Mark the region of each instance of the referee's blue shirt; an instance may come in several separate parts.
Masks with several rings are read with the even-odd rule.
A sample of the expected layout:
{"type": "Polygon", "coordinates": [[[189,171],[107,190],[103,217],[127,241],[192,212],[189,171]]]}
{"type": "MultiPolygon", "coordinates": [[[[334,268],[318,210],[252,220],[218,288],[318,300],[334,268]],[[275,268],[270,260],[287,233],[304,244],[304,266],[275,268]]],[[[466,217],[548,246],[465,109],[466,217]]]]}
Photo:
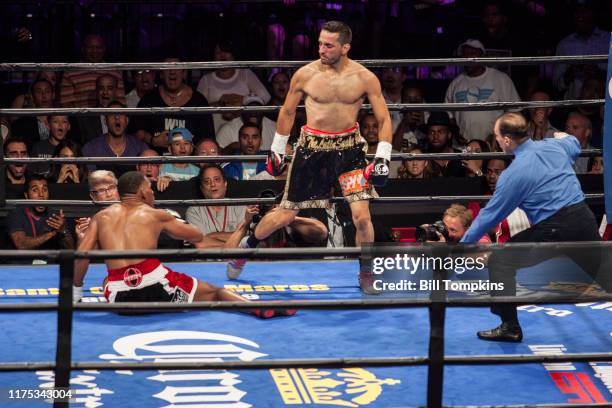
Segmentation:
{"type": "Polygon", "coordinates": [[[584,201],[584,195],[573,167],[575,161],[581,151],[580,144],[574,136],[569,135],[560,139],[547,139],[540,141],[526,140],[514,150],[515,158],[511,164],[499,177],[494,194],[484,209],[482,209],[460,242],[467,243],[474,243],[486,233],[509,215],[517,206],[525,212],[532,226],[547,219],[563,208],[584,201]]]}

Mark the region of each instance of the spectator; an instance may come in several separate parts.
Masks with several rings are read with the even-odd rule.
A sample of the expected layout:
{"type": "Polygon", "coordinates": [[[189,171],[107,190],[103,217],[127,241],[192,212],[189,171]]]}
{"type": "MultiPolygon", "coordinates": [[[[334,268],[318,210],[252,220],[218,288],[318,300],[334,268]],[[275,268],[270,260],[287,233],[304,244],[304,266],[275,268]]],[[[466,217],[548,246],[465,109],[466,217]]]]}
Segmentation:
{"type": "MultiPolygon", "coordinates": [[[[580,106],[575,109],[590,120],[592,129],[591,136],[591,145],[596,148],[603,148],[603,107],[595,106],[580,106]]],[[[584,80],[579,97],[580,100],[588,100],[603,99],[606,97],[605,92],[605,78],[602,75],[584,80]]]]}
{"type": "MultiPolygon", "coordinates": [[[[240,149],[239,154],[246,155],[252,155],[261,154],[260,150],[262,139],[260,129],[256,125],[246,124],[239,129],[239,141],[240,149]]],[[[224,167],[225,177],[237,180],[249,180],[257,174],[264,171],[266,165],[264,161],[254,162],[244,162],[232,161],[224,167]]]]}
{"type": "MultiPolygon", "coordinates": [[[[47,120],[50,128],[50,138],[36,142],[31,151],[31,157],[46,158],[53,157],[56,147],[65,140],[68,133],[71,127],[68,116],[62,115],[50,115],[47,120]]],[[[51,165],[41,163],[31,165],[31,171],[34,173],[42,174],[49,177],[51,172],[51,165]]]]}
{"type": "MultiPolygon", "coordinates": [[[[214,140],[210,139],[203,139],[198,143],[196,144],[195,149],[194,155],[199,156],[218,156],[220,151],[218,144],[214,140]]],[[[201,168],[211,163],[201,162],[196,164],[201,168]]]]}
{"type": "MultiPolygon", "coordinates": [[[[193,150],[193,136],[189,130],[185,128],[176,128],[169,131],[168,142],[169,143],[168,150],[172,156],[190,156],[193,150]]],[[[189,163],[163,163],[160,168],[159,175],[160,179],[169,179],[173,181],[181,181],[188,180],[198,175],[200,169],[196,165],[189,163]]]]}
{"type": "MultiPolygon", "coordinates": [[[[400,67],[393,68],[387,67],[388,68],[383,68],[381,76],[382,92],[386,102],[389,104],[396,104],[402,102],[402,92],[403,84],[406,78],[402,68],[400,67]]],[[[399,111],[391,111],[390,114],[392,122],[392,132],[396,131],[402,119],[403,114],[399,111]]]]}
{"type": "MultiPolygon", "coordinates": [[[[571,112],[566,119],[565,131],[569,134],[575,136],[579,143],[582,150],[594,148],[589,144],[592,133],[592,128],[591,121],[584,115],[578,112],[571,112]]],[[[577,157],[574,166],[577,174],[584,174],[588,173],[588,169],[589,157],[577,157]]]]}
{"type": "MultiPolygon", "coordinates": [[[[58,212],[49,210],[44,206],[36,206],[32,207],[18,207],[8,215],[8,230],[11,241],[16,249],[75,249],[74,238],[71,233],[71,225],[67,222],[62,209],[58,212]]],[[[44,176],[35,174],[28,176],[26,183],[25,198],[29,200],[40,200],[44,201],[49,199],[48,184],[47,180],[44,176]]]]}
{"type": "MultiPolygon", "coordinates": [[[[466,175],[469,177],[483,177],[483,160],[462,160],[462,164],[466,170],[466,175]]],[[[467,144],[466,151],[470,153],[476,153],[489,152],[490,150],[488,144],[484,141],[477,139],[471,139],[467,144]]]]}
{"type": "MultiPolygon", "coordinates": [[[[311,35],[318,18],[318,13],[314,11],[312,6],[304,3],[293,0],[282,1],[285,7],[280,9],[275,10],[274,14],[270,16],[266,29],[266,55],[268,60],[281,60],[285,59],[300,60],[304,60],[310,55],[311,47],[311,35]],[[290,44],[290,50],[285,53],[285,43],[290,44]]],[[[347,8],[345,3],[342,8],[347,8]]]]}
{"type": "MultiPolygon", "coordinates": [[[[124,92],[124,86],[121,72],[116,70],[106,70],[104,71],[67,71],[63,73],[61,84],[60,104],[64,107],[93,107],[97,105],[98,101],[95,90],[98,77],[102,75],[110,75],[116,78],[117,84],[116,88],[117,92],[116,97],[119,101],[123,101],[125,97],[124,92]]],[[[106,50],[104,39],[98,35],[87,35],[83,40],[81,51],[81,62],[90,63],[103,63],[106,50]]]]}
{"type": "MultiPolygon", "coordinates": [[[[222,247],[244,218],[246,209],[246,206],[195,206],[187,208],[186,219],[188,223],[195,226],[207,237],[211,239],[212,247],[222,247]]],[[[227,189],[227,182],[223,170],[218,165],[212,164],[202,168],[198,177],[200,192],[205,199],[222,199],[226,197],[227,189]]]]}
{"type": "MultiPolygon", "coordinates": [[[[511,237],[524,230],[530,227],[530,223],[525,212],[518,207],[513,211],[501,222],[496,226],[495,231],[496,242],[501,243],[507,242],[511,237]]],[[[489,189],[489,194],[493,194],[496,190],[497,182],[502,172],[508,167],[509,163],[508,161],[499,159],[492,159],[487,162],[486,175],[487,185],[489,189]]]]}
{"type": "MultiPolygon", "coordinates": [[[[414,178],[427,179],[440,176],[435,173],[429,160],[402,160],[402,166],[398,170],[398,177],[401,179],[416,179],[414,178]]],[[[417,154],[423,154],[422,150],[416,147],[411,147],[404,152],[408,153],[417,154]]]]}
{"type": "MultiPolygon", "coordinates": [[[[166,190],[169,186],[172,181],[170,177],[160,177],[160,164],[147,163],[145,164],[139,164],[136,166],[137,170],[143,174],[147,180],[151,181],[152,185],[156,186],[158,192],[162,192],[166,190]]],[[[147,149],[140,154],[140,157],[159,157],[159,155],[156,151],[151,149],[147,149]]]]}
{"type": "Polygon", "coordinates": [[[597,156],[589,158],[588,170],[588,174],[603,174],[604,164],[603,160],[603,156],[597,156]]]}
{"type": "MultiPolygon", "coordinates": [[[[575,32],[562,39],[557,46],[556,51],[556,55],[562,56],[567,55],[587,55],[608,54],[610,36],[610,32],[605,32],[596,27],[592,7],[587,3],[578,3],[575,7],[573,13],[575,32]]],[[[558,91],[564,92],[564,99],[577,99],[580,93],[584,80],[596,76],[599,69],[606,70],[606,64],[604,63],[599,66],[592,64],[577,64],[573,65],[561,64],[555,64],[554,77],[554,84],[558,91]]]]}
{"type": "Polygon", "coordinates": [[[273,74],[270,80],[271,88],[271,96],[270,105],[282,106],[287,95],[289,88],[290,81],[290,77],[288,73],[284,71],[279,71],[273,74]]]}
{"type": "MultiPolygon", "coordinates": [[[[378,129],[378,122],[373,113],[366,113],[362,118],[360,122],[360,131],[367,144],[367,154],[375,154],[379,140],[378,129]]],[[[398,170],[401,166],[400,161],[391,161],[389,167],[389,178],[398,178],[398,170]]],[[[398,153],[398,150],[392,150],[392,153],[398,153]]]]}
{"type": "MultiPolygon", "coordinates": [[[[97,170],[90,173],[88,179],[88,186],[91,200],[95,203],[114,201],[119,201],[118,185],[118,181],[112,171],[104,170],[97,170]]],[[[76,224],[75,231],[78,243],[82,240],[91,220],[90,216],[76,219],[76,224]]]]}
{"type": "Polygon", "coordinates": [[[488,194],[493,194],[496,188],[497,182],[500,175],[505,170],[508,165],[508,161],[501,159],[491,159],[487,161],[485,172],[485,177],[487,184],[488,190],[488,194]]]}
{"type": "Polygon", "coordinates": [[[113,172],[108,170],[95,170],[89,174],[88,183],[90,197],[93,202],[119,201],[119,196],[117,188],[118,184],[117,178],[113,172]]]}
{"type": "Polygon", "coordinates": [[[481,19],[484,30],[480,33],[483,44],[487,49],[492,49],[496,51],[502,51],[508,56],[518,56],[523,55],[522,48],[526,45],[521,42],[521,38],[518,34],[510,31],[509,18],[507,11],[505,7],[505,2],[501,0],[486,0],[483,5],[481,19]]]}
{"type": "MultiPolygon", "coordinates": [[[[430,115],[426,125],[421,128],[427,135],[428,146],[427,153],[457,153],[460,152],[452,147],[453,133],[457,131],[456,126],[451,121],[447,112],[432,112],[430,115]]],[[[461,177],[465,175],[465,170],[459,160],[432,160],[433,173],[446,177],[461,177]]]]}
{"type": "Polygon", "coordinates": [[[134,88],[126,95],[126,103],[128,107],[132,108],[137,106],[143,96],[147,93],[152,90],[156,87],[155,81],[156,75],[154,71],[147,69],[143,70],[133,71],[134,84],[134,88]]]}
{"type": "MultiPolygon", "coordinates": [[[[80,116],[76,118],[80,139],[81,143],[85,144],[98,137],[108,133],[108,128],[105,114],[97,116],[80,116]]],[[[99,107],[103,108],[110,107],[109,104],[114,101],[118,101],[117,94],[117,78],[109,74],[101,74],[96,81],[95,93],[96,97],[96,103],[95,107],[99,107]]]]}
{"type": "MultiPolygon", "coordinates": [[[[51,179],[58,183],[79,183],[84,181],[87,177],[87,167],[80,165],[74,164],[64,164],[52,166],[51,179]]],[[[67,139],[60,142],[55,148],[53,153],[53,157],[67,158],[82,157],[81,149],[79,144],[69,139],[67,139]]]]}
{"type": "MultiPolygon", "coordinates": [[[[216,136],[216,141],[226,154],[232,154],[239,149],[239,131],[242,126],[247,123],[255,125],[261,129],[262,137],[262,144],[260,148],[265,151],[269,150],[273,140],[276,129],[276,122],[263,115],[263,113],[249,112],[244,112],[240,116],[235,118],[221,126],[216,136]]],[[[243,103],[246,106],[259,106],[263,105],[263,101],[259,96],[249,95],[244,98],[243,103]]]]}
{"type": "MultiPolygon", "coordinates": [[[[243,105],[243,98],[249,95],[257,95],[265,104],[270,100],[271,96],[265,87],[253,72],[249,69],[222,68],[203,76],[198,83],[197,90],[204,95],[211,104],[215,106],[238,106],[243,105]]],[[[230,41],[224,40],[217,43],[214,50],[213,61],[235,61],[235,55],[234,44],[230,41]]],[[[213,114],[215,132],[219,131],[222,124],[231,120],[235,117],[232,113],[228,114],[213,114]]]]}
{"type": "MultiPolygon", "coordinates": [[[[189,129],[194,135],[194,141],[196,142],[203,138],[212,138],[215,133],[210,115],[191,115],[169,113],[150,117],[142,116],[135,119],[132,127],[137,138],[147,143],[162,155],[167,150],[168,142],[168,132],[176,127],[189,129]]],[[[169,69],[160,71],[161,83],[159,87],[144,95],[140,101],[137,107],[205,107],[209,105],[206,97],[185,83],[186,71],[181,69],[169,69]]],[[[163,62],[181,62],[176,58],[167,58],[163,62]]]]}
{"type": "MultiPolygon", "coordinates": [[[[9,158],[28,158],[29,156],[26,143],[22,138],[16,137],[9,137],[5,142],[3,148],[4,157],[9,158]]],[[[6,176],[8,184],[24,184],[26,180],[25,176],[26,174],[26,164],[8,164],[7,169],[6,176]]]]}
{"type": "MultiPolygon", "coordinates": [[[[54,106],[58,105],[58,99],[59,93],[57,88],[58,84],[57,79],[57,75],[55,71],[41,71],[37,73],[34,82],[33,80],[32,85],[37,81],[42,79],[48,81],[52,86],[54,97],[52,102],[54,106]]],[[[11,108],[18,109],[28,108],[32,108],[36,107],[32,90],[32,86],[30,86],[27,93],[18,95],[14,98],[11,104],[11,108]]],[[[14,118],[10,119],[13,120],[14,118]]]]}
{"type": "MultiPolygon", "coordinates": [[[[482,65],[465,66],[465,72],[460,74],[452,81],[447,89],[445,99],[445,103],[513,102],[520,100],[512,80],[504,73],[494,68],[490,68],[482,65]]],[[[491,111],[475,111],[455,112],[451,113],[460,128],[461,134],[467,139],[478,139],[485,140],[488,134],[492,132],[494,120],[503,112],[498,110],[491,111]]],[[[474,39],[470,39],[460,45],[458,49],[459,56],[465,58],[473,58],[482,57],[485,51],[484,47],[480,41],[474,39]]]]}
{"type": "MultiPolygon", "coordinates": [[[[108,114],[106,118],[108,133],[98,137],[88,142],[83,148],[83,155],[86,157],[134,157],[140,155],[143,151],[147,149],[147,145],[133,136],[126,133],[129,120],[125,114],[108,114]]],[[[130,166],[124,165],[119,165],[109,164],[107,165],[88,165],[89,170],[104,169],[112,171],[116,176],[130,170],[130,166]]],[[[109,104],[109,107],[117,107],[126,108],[122,103],[115,101],[109,104]]]]}
{"type": "MultiPolygon", "coordinates": [[[[11,134],[22,138],[26,141],[29,151],[38,141],[48,139],[50,134],[48,119],[46,115],[40,116],[27,116],[16,119],[11,125],[11,134]]],[[[31,91],[33,108],[37,108],[48,109],[54,107],[54,89],[52,84],[48,80],[40,78],[34,81],[31,86],[31,91]]]]}
{"type": "MultiPolygon", "coordinates": [[[[529,14],[525,8],[520,5],[514,4],[515,13],[510,14],[508,8],[508,0],[486,0],[483,5],[481,17],[482,29],[475,38],[479,38],[485,47],[487,57],[512,57],[538,55],[534,46],[539,43],[537,34],[525,27],[532,27],[529,22],[529,14]],[[517,29],[510,21],[513,14],[521,24],[517,29]]],[[[530,83],[529,77],[537,76],[539,69],[525,66],[500,67],[511,76],[514,82],[524,88],[530,83]]],[[[534,27],[536,23],[531,23],[534,27]]]]}
{"type": "MultiPolygon", "coordinates": [[[[415,147],[425,148],[427,142],[426,140],[427,136],[418,128],[425,123],[426,117],[426,112],[420,111],[404,111],[402,119],[394,134],[393,142],[393,146],[396,150],[400,150],[415,147]]],[[[402,103],[407,103],[416,104],[425,102],[421,88],[410,86],[403,89],[402,96],[402,103]]]]}
{"type": "MultiPolygon", "coordinates": [[[[528,135],[534,140],[541,140],[545,138],[549,138],[554,137],[554,132],[559,131],[549,123],[549,117],[553,110],[552,106],[548,108],[542,107],[538,108],[530,108],[528,111],[529,115],[528,130],[528,135]]],[[[528,100],[537,102],[544,101],[550,101],[550,95],[544,91],[535,91],[528,100]]]]}
{"type": "MultiPolygon", "coordinates": [[[[167,184],[163,183],[161,189],[158,182],[159,180],[160,164],[155,163],[142,163],[136,165],[136,169],[144,175],[146,179],[150,181],[152,185],[157,185],[157,190],[161,192],[167,188],[167,184]]],[[[145,149],[138,157],[159,157],[159,154],[155,150],[149,149],[145,149]]],[[[171,180],[168,178],[168,184],[171,180]]]]}

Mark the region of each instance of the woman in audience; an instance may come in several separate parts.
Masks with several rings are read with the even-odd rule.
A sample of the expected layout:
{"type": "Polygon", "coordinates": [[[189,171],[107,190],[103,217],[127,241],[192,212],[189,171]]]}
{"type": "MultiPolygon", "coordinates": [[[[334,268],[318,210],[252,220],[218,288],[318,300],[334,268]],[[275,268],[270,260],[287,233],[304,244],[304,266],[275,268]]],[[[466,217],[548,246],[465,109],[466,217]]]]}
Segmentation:
{"type": "Polygon", "coordinates": [[[603,156],[597,156],[589,158],[588,167],[588,174],[603,174],[604,165],[603,160],[603,156]]]}
{"type": "MultiPolygon", "coordinates": [[[[86,180],[87,176],[87,171],[85,166],[80,165],[74,164],[68,164],[54,165],[51,179],[57,183],[80,183],[86,180]]],[[[78,157],[82,157],[81,147],[78,143],[68,139],[67,139],[59,143],[54,152],[53,157],[67,158],[78,157]]]]}
{"type": "MultiPolygon", "coordinates": [[[[409,179],[420,178],[427,179],[437,177],[440,175],[435,173],[429,160],[402,160],[402,166],[398,170],[398,178],[403,179],[409,179]]],[[[414,147],[403,151],[407,153],[420,154],[424,153],[421,149],[414,147]]]]}
{"type": "MultiPolygon", "coordinates": [[[[466,169],[466,175],[469,177],[483,177],[483,160],[462,160],[462,164],[466,169]]],[[[477,139],[472,139],[467,143],[466,148],[467,152],[474,153],[490,152],[489,145],[484,141],[477,139]]]]}

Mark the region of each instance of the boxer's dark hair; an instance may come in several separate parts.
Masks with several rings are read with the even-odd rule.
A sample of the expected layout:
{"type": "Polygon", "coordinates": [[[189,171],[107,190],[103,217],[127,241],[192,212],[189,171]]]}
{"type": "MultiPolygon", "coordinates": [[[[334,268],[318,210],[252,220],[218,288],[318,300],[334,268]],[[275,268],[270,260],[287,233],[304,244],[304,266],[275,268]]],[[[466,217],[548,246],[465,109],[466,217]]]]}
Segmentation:
{"type": "Polygon", "coordinates": [[[346,44],[350,44],[352,40],[352,31],[350,27],[346,23],[339,21],[332,20],[332,21],[325,22],[321,29],[333,33],[339,33],[339,41],[342,45],[346,44]]]}
{"type": "Polygon", "coordinates": [[[144,175],[138,171],[129,171],[120,176],[118,183],[118,187],[119,196],[122,197],[129,194],[136,194],[146,179],[144,175]]]}

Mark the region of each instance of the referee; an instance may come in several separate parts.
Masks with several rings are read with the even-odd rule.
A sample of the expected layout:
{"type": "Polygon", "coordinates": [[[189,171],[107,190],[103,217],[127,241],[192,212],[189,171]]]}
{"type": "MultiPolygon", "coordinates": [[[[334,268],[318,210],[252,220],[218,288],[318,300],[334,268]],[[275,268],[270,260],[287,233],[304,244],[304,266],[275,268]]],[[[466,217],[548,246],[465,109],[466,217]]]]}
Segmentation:
{"type": "MultiPolygon", "coordinates": [[[[515,159],[501,175],[492,198],[475,220],[460,242],[465,243],[474,243],[518,207],[525,211],[532,226],[510,238],[509,242],[552,242],[575,241],[600,241],[595,217],[585,202],[585,198],[573,167],[575,161],[582,149],[576,137],[563,133],[557,133],[554,139],[532,141],[527,133],[527,122],[520,113],[504,113],[495,121],[494,132],[497,141],[505,153],[515,154],[515,159]]],[[[504,290],[492,291],[492,296],[516,296],[516,270],[533,265],[554,256],[538,248],[519,253],[503,250],[493,254],[489,260],[489,270],[491,282],[504,282],[504,290]]],[[[498,341],[521,342],[523,335],[518,319],[516,305],[508,303],[492,306],[491,311],[501,317],[502,324],[493,329],[476,333],[480,339],[498,341]]],[[[599,268],[600,258],[581,249],[580,253],[568,254],[586,273],[595,278],[599,268]]]]}

